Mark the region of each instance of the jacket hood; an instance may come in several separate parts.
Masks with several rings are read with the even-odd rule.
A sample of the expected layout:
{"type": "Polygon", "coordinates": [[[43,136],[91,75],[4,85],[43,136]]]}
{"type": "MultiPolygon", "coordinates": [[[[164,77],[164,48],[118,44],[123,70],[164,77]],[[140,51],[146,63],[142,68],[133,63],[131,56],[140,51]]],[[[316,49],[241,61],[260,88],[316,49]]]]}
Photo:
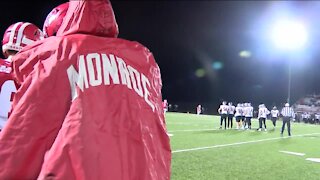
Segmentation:
{"type": "Polygon", "coordinates": [[[117,37],[118,33],[119,33],[118,28],[113,10],[111,4],[109,0],[70,0],[68,10],[62,24],[57,33],[57,36],[62,36],[74,34],[85,34],[106,37],[117,37]]]}

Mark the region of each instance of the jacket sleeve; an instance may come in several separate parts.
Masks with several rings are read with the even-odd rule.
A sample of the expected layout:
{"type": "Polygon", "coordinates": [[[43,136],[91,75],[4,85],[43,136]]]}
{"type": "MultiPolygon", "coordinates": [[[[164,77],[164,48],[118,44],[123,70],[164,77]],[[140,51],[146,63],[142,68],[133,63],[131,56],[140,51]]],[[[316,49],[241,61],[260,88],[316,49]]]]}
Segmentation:
{"type": "Polygon", "coordinates": [[[21,87],[14,98],[13,106],[13,110],[7,125],[0,134],[0,179],[36,179],[39,173],[46,152],[52,145],[67,112],[70,101],[70,87],[67,87],[68,83],[66,77],[66,73],[60,72],[56,62],[58,61],[49,58],[35,64],[32,71],[25,79],[21,87]]]}

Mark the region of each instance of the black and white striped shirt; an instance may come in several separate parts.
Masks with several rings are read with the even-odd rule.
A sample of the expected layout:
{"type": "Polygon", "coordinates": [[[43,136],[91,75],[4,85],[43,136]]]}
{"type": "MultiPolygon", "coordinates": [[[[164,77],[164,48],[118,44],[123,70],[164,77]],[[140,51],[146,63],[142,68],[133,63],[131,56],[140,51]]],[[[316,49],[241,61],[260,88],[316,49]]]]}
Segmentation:
{"type": "Polygon", "coordinates": [[[295,115],[293,109],[290,107],[284,107],[281,112],[281,113],[284,117],[288,117],[295,118],[295,115]]]}

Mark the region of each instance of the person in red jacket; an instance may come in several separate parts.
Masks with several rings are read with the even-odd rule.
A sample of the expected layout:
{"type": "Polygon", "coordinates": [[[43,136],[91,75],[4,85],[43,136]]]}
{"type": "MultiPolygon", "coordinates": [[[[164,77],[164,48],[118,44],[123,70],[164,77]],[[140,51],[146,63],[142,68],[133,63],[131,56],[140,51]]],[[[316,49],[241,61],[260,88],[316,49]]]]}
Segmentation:
{"type": "Polygon", "coordinates": [[[18,81],[22,85],[13,100],[13,110],[8,123],[0,135],[0,179],[46,179],[50,178],[61,179],[91,179],[98,180],[137,179],[141,180],[170,179],[171,150],[164,119],[161,89],[162,85],[160,71],[151,52],[145,47],[137,42],[117,38],[118,28],[110,2],[106,0],[70,1],[68,10],[56,35],[46,39],[26,48],[13,58],[13,68],[18,81]]]}
{"type": "Polygon", "coordinates": [[[0,131],[4,128],[10,113],[13,96],[16,92],[18,88],[18,86],[12,73],[11,61],[13,56],[15,56],[18,52],[22,50],[22,48],[33,43],[33,42],[38,41],[44,38],[44,36],[40,29],[35,25],[31,23],[25,22],[18,22],[9,26],[6,30],[3,36],[2,43],[2,52],[6,59],[0,59],[0,131]]]}

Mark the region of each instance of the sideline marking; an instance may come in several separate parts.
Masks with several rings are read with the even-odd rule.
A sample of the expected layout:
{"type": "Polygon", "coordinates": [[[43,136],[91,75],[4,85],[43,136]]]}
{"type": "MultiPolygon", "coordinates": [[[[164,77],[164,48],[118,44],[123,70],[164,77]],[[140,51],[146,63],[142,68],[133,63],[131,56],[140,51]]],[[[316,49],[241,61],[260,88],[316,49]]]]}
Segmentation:
{"type": "Polygon", "coordinates": [[[169,133],[168,134],[169,137],[173,136],[173,134],[169,133]]]}
{"type": "Polygon", "coordinates": [[[225,144],[210,146],[204,147],[192,148],[188,149],[184,149],[172,151],[172,153],[177,153],[184,152],[195,151],[199,150],[210,149],[222,147],[234,146],[239,145],[246,144],[250,144],[260,142],[276,140],[283,139],[291,138],[296,137],[300,137],[312,135],[319,135],[320,133],[310,133],[312,134],[308,134],[294,135],[290,137],[282,137],[270,138],[258,140],[252,141],[236,142],[238,143],[225,144]]]}
{"type": "Polygon", "coordinates": [[[314,162],[320,163],[320,158],[307,158],[306,160],[314,162]]]}
{"type": "Polygon", "coordinates": [[[215,131],[220,129],[192,129],[190,130],[179,130],[169,131],[169,133],[174,132],[190,132],[205,131],[209,131],[214,130],[215,131]]]}
{"type": "Polygon", "coordinates": [[[288,154],[300,156],[304,156],[305,154],[306,153],[301,153],[286,151],[278,151],[280,152],[288,154]]]}

